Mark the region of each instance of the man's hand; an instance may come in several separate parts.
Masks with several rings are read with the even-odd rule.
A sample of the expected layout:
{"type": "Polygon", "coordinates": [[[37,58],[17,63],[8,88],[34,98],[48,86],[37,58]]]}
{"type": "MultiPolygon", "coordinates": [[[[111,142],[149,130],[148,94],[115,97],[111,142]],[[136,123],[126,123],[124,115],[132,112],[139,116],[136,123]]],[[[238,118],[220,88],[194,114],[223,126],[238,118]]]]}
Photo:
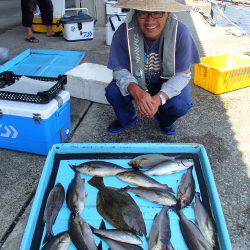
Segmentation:
{"type": "Polygon", "coordinates": [[[127,88],[129,92],[133,97],[135,101],[136,106],[137,106],[139,111],[142,115],[152,117],[154,114],[155,109],[154,106],[154,101],[150,94],[148,93],[144,90],[140,88],[137,84],[133,83],[130,83],[127,88]]]}

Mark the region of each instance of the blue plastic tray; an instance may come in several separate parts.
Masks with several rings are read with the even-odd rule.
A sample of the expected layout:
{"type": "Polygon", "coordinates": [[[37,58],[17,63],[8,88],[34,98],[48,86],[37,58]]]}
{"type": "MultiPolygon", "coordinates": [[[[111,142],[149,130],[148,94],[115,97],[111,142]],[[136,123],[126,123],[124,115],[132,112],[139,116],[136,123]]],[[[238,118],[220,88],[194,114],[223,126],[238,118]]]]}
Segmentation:
{"type": "MultiPolygon", "coordinates": [[[[43,214],[47,198],[51,189],[56,183],[61,182],[66,191],[70,182],[74,175],[73,171],[67,165],[81,163],[88,160],[101,159],[116,163],[124,167],[128,167],[127,162],[136,155],[151,153],[163,153],[169,155],[176,155],[182,158],[193,158],[196,167],[192,169],[196,185],[196,191],[200,192],[204,203],[208,212],[212,213],[216,224],[218,236],[218,240],[217,244],[220,249],[231,249],[231,245],[215,184],[208,158],[205,150],[203,146],[196,144],[178,144],[138,143],[120,144],[85,143],[83,144],[62,144],[54,145],[48,155],[39,183],[23,238],[21,245],[21,249],[38,249],[42,241],[45,234],[45,229],[43,221],[43,214]]],[[[97,189],[89,185],[87,182],[91,177],[83,174],[82,177],[86,179],[86,190],[88,194],[85,206],[81,216],[90,224],[95,227],[99,227],[102,218],[96,210],[96,199],[97,189]]],[[[161,209],[161,206],[137,197],[130,193],[141,209],[146,225],[148,235],[155,214],[161,209]]],[[[178,216],[173,212],[169,211],[171,231],[172,232],[171,241],[175,249],[188,249],[180,231],[178,220],[178,216]]],[[[67,230],[69,214],[70,214],[65,201],[53,227],[54,234],[67,230]]],[[[163,183],[167,183],[176,193],[181,177],[185,172],[185,170],[175,174],[154,178],[163,183]]],[[[119,187],[128,185],[115,177],[104,177],[105,185],[119,187]]],[[[194,213],[192,207],[190,206],[184,209],[185,215],[190,219],[194,220],[194,213]]],[[[146,239],[142,237],[144,249],[147,249],[146,239]]],[[[99,238],[95,237],[97,245],[100,242],[99,238]]],[[[107,245],[103,242],[103,249],[107,249],[107,245]]],[[[68,249],[75,249],[72,243],[68,249]]],[[[110,224],[106,223],[107,227],[111,228],[110,224]]]]}
{"type": "Polygon", "coordinates": [[[83,58],[86,52],[74,51],[50,50],[42,50],[28,49],[23,52],[14,58],[4,64],[0,68],[0,73],[6,71],[10,71],[14,72],[14,74],[18,75],[33,76],[56,77],[67,72],[79,64],[83,58]]]}

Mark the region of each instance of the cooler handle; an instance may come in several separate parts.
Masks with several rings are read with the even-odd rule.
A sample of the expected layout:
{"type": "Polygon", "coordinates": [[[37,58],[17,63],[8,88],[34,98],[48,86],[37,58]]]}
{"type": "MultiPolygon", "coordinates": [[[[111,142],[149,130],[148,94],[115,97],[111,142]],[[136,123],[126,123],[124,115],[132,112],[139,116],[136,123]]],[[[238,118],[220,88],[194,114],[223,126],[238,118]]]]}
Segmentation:
{"type": "Polygon", "coordinates": [[[68,8],[66,9],[65,10],[65,14],[67,10],[68,11],[72,11],[77,10],[75,11],[85,10],[87,15],[88,14],[89,14],[88,8],[68,8]]]}
{"type": "Polygon", "coordinates": [[[121,19],[119,15],[112,15],[114,16],[110,16],[109,19],[110,24],[113,31],[115,31],[115,29],[114,25],[112,21],[112,17],[116,16],[119,22],[120,20],[121,22],[121,19]]]}

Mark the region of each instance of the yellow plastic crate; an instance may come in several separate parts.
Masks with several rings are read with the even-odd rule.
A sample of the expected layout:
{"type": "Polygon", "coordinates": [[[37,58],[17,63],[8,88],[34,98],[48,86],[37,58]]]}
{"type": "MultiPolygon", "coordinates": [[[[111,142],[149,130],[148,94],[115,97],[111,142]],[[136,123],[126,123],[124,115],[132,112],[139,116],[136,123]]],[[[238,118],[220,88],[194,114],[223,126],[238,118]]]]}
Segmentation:
{"type": "MultiPolygon", "coordinates": [[[[46,31],[46,25],[42,24],[42,20],[41,17],[34,17],[33,20],[33,28],[34,32],[45,33],[46,31]]],[[[53,18],[52,29],[55,32],[61,32],[63,28],[61,22],[60,23],[61,18],[53,18]]]]}
{"type": "Polygon", "coordinates": [[[220,94],[232,91],[238,89],[250,86],[250,57],[246,56],[241,56],[229,54],[221,55],[201,58],[201,62],[194,65],[194,81],[195,85],[199,86],[215,94],[220,94]]]}

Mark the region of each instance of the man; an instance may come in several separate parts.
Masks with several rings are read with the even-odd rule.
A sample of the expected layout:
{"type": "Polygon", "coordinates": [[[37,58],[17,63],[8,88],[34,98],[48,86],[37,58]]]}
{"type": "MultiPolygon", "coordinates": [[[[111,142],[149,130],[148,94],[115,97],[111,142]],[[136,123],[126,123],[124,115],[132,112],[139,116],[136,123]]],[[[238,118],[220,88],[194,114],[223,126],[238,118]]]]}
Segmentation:
{"type": "Polygon", "coordinates": [[[109,125],[108,132],[117,133],[123,131],[127,126],[135,124],[138,120],[133,102],[133,100],[138,111],[142,116],[153,117],[159,121],[162,132],[168,135],[175,134],[174,123],[178,118],[186,114],[191,107],[192,103],[189,86],[189,82],[191,77],[191,64],[199,62],[199,56],[197,48],[191,35],[184,24],[178,21],[176,17],[171,12],[188,11],[190,8],[171,0],[120,0],[116,7],[131,9],[127,17],[126,23],[121,25],[115,33],[112,41],[109,58],[108,67],[113,70],[113,81],[106,87],[106,98],[112,106],[117,117],[117,119],[109,125]]]}
{"type": "Polygon", "coordinates": [[[34,43],[38,43],[40,41],[34,36],[32,28],[32,24],[34,16],[34,12],[36,8],[36,3],[40,9],[42,21],[46,26],[46,36],[51,37],[49,36],[54,36],[55,34],[52,29],[53,15],[53,5],[51,1],[52,0],[21,0],[22,18],[22,23],[23,25],[26,29],[26,36],[25,40],[28,42],[34,43]]]}

